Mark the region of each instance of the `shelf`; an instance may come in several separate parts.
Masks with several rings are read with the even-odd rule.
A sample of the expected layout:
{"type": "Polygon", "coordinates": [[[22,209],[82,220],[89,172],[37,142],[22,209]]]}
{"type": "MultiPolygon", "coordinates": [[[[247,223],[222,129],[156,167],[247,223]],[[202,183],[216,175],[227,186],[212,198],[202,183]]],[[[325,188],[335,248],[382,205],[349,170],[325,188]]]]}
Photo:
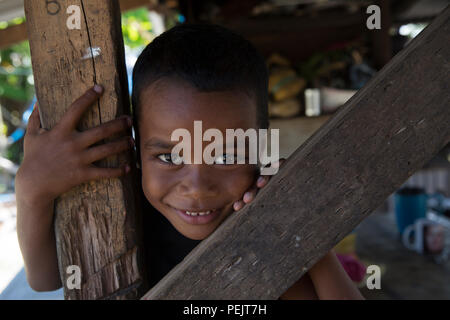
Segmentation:
{"type": "Polygon", "coordinates": [[[299,117],[282,119],[270,119],[270,129],[279,129],[280,151],[280,157],[286,158],[289,156],[333,115],[323,115],[315,117],[299,117]]]}
{"type": "Polygon", "coordinates": [[[295,63],[306,59],[316,52],[321,51],[350,42],[360,39],[368,32],[365,23],[366,18],[362,12],[357,13],[335,14],[326,14],[315,17],[300,17],[292,16],[276,17],[244,18],[228,21],[220,24],[240,34],[250,41],[265,57],[269,57],[273,52],[279,52],[295,63]]]}

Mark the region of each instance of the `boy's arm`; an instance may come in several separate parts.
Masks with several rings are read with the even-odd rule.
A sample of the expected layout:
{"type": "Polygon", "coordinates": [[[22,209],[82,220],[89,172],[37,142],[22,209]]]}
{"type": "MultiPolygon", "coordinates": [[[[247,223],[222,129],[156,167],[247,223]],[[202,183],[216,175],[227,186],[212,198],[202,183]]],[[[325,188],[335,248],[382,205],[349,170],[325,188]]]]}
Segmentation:
{"type": "Polygon", "coordinates": [[[314,288],[314,285],[311,280],[310,276],[306,273],[278,299],[283,300],[317,300],[318,298],[314,288]]]}
{"type": "Polygon", "coordinates": [[[343,300],[360,300],[365,298],[360,293],[341,265],[333,251],[331,251],[317,263],[279,298],[282,300],[343,300]]]}
{"type": "Polygon", "coordinates": [[[31,114],[24,139],[24,158],[15,178],[15,186],[17,206],[17,231],[19,244],[24,261],[27,279],[31,287],[37,291],[44,291],[55,290],[61,287],[57,262],[55,234],[53,228],[54,200],[74,187],[86,182],[103,178],[112,178],[122,176],[128,172],[129,166],[122,166],[118,168],[99,168],[92,164],[97,161],[130,149],[134,143],[130,136],[112,142],[93,147],[95,143],[124,131],[128,131],[131,126],[131,117],[122,117],[82,132],[77,131],[76,127],[85,111],[98,99],[103,91],[101,87],[97,86],[87,91],[84,95],[74,102],[56,126],[49,130],[40,128],[39,110],[36,106],[31,114]]]}
{"type": "Polygon", "coordinates": [[[57,259],[55,237],[52,220],[53,214],[53,201],[49,202],[35,202],[27,203],[23,195],[27,194],[21,190],[20,178],[16,178],[16,191],[17,213],[17,231],[20,248],[23,256],[25,269],[27,280],[31,288],[37,291],[52,291],[61,288],[61,281],[59,275],[57,259]]]}
{"type": "Polygon", "coordinates": [[[308,271],[316,292],[319,299],[324,300],[351,300],[349,299],[363,300],[364,298],[353,282],[349,277],[333,251],[331,250],[317,263],[308,271]]]}

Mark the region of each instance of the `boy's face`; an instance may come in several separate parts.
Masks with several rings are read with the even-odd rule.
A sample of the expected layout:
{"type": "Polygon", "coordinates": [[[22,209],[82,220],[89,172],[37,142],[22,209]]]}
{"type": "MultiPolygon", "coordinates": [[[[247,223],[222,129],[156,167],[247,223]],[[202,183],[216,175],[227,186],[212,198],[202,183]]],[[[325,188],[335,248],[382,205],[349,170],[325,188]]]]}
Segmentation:
{"type": "MultiPolygon", "coordinates": [[[[256,102],[248,96],[236,91],[212,92],[207,93],[198,91],[189,84],[180,80],[161,79],[142,91],[141,98],[139,126],[140,134],[140,147],[142,167],[142,187],[147,199],[158,211],[162,213],[179,232],[190,239],[200,240],[209,236],[226,217],[233,212],[233,203],[241,199],[246,190],[253,184],[257,173],[257,166],[253,164],[206,164],[202,159],[202,164],[172,164],[170,155],[173,147],[180,141],[171,141],[172,131],[181,128],[187,129],[191,135],[191,163],[194,163],[194,121],[202,120],[202,133],[211,127],[221,130],[225,144],[226,129],[242,129],[257,128],[256,102]],[[185,211],[199,213],[208,213],[201,216],[188,215],[185,211]]],[[[202,142],[203,150],[211,142],[202,142]]],[[[231,150],[224,148],[224,153],[231,150]]]]}

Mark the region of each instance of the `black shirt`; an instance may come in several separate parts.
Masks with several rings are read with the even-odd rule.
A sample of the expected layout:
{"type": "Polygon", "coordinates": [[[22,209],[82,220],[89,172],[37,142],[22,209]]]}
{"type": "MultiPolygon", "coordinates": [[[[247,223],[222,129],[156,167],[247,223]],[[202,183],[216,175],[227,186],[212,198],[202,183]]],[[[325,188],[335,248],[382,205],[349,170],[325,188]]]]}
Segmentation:
{"type": "Polygon", "coordinates": [[[144,230],[144,244],[147,272],[149,279],[150,289],[156,284],[174,267],[183,260],[186,255],[202,241],[200,240],[193,240],[186,237],[177,231],[165,217],[150,204],[142,193],[144,230]]]}

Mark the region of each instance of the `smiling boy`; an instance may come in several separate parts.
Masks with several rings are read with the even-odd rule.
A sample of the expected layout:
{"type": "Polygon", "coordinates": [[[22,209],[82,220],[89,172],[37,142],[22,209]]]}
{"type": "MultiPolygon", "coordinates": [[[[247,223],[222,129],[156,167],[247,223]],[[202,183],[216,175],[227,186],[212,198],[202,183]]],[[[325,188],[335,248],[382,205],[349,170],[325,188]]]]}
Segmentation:
{"type": "Polygon", "coordinates": [[[140,131],[142,174],[143,180],[142,189],[147,199],[160,213],[164,215],[179,232],[190,239],[200,240],[205,238],[214,231],[217,227],[233,210],[234,203],[241,199],[246,190],[254,183],[258,168],[254,165],[199,164],[177,165],[171,162],[171,151],[175,143],[170,141],[171,133],[178,128],[185,128],[194,134],[194,120],[201,119],[203,126],[209,128],[216,128],[223,132],[228,128],[241,128],[245,129],[257,127],[256,116],[256,107],[251,99],[242,93],[231,91],[204,93],[181,81],[163,79],[142,94],[143,103],[139,107],[145,110],[140,117],[138,126],[140,131]],[[217,118],[218,110],[222,116],[217,118]]]}
{"type": "MultiPolygon", "coordinates": [[[[173,28],[156,38],[140,55],[133,72],[133,111],[137,156],[143,194],[145,198],[144,229],[151,286],[157,282],[202,240],[207,237],[231,214],[254,199],[257,188],[265,185],[269,179],[258,175],[259,167],[254,164],[226,164],[225,158],[231,153],[217,154],[213,164],[175,164],[170,155],[176,142],[170,140],[172,133],[182,127],[194,135],[194,121],[201,121],[204,128],[216,128],[225,136],[227,129],[264,129],[268,127],[267,71],[264,60],[250,43],[238,35],[222,27],[211,25],[182,25],[173,28]]],[[[123,168],[94,168],[92,162],[127,149],[132,145],[129,138],[102,146],[88,148],[94,143],[114,133],[126,130],[129,124],[124,117],[88,130],[74,133],[76,124],[84,112],[101,94],[101,88],[97,86],[75,102],[57,126],[48,132],[39,128],[39,119],[35,110],[30,121],[25,142],[24,161],[16,178],[16,188],[18,207],[18,235],[29,283],[35,290],[51,290],[60,288],[52,223],[54,199],[77,184],[94,179],[120,176],[126,172],[123,168]],[[67,171],[77,172],[75,179],[68,176],[67,171]],[[57,158],[44,155],[57,153],[57,158]]],[[[362,297],[331,251],[280,298],[285,299],[319,298],[326,299],[358,299],[362,297]]]]}

